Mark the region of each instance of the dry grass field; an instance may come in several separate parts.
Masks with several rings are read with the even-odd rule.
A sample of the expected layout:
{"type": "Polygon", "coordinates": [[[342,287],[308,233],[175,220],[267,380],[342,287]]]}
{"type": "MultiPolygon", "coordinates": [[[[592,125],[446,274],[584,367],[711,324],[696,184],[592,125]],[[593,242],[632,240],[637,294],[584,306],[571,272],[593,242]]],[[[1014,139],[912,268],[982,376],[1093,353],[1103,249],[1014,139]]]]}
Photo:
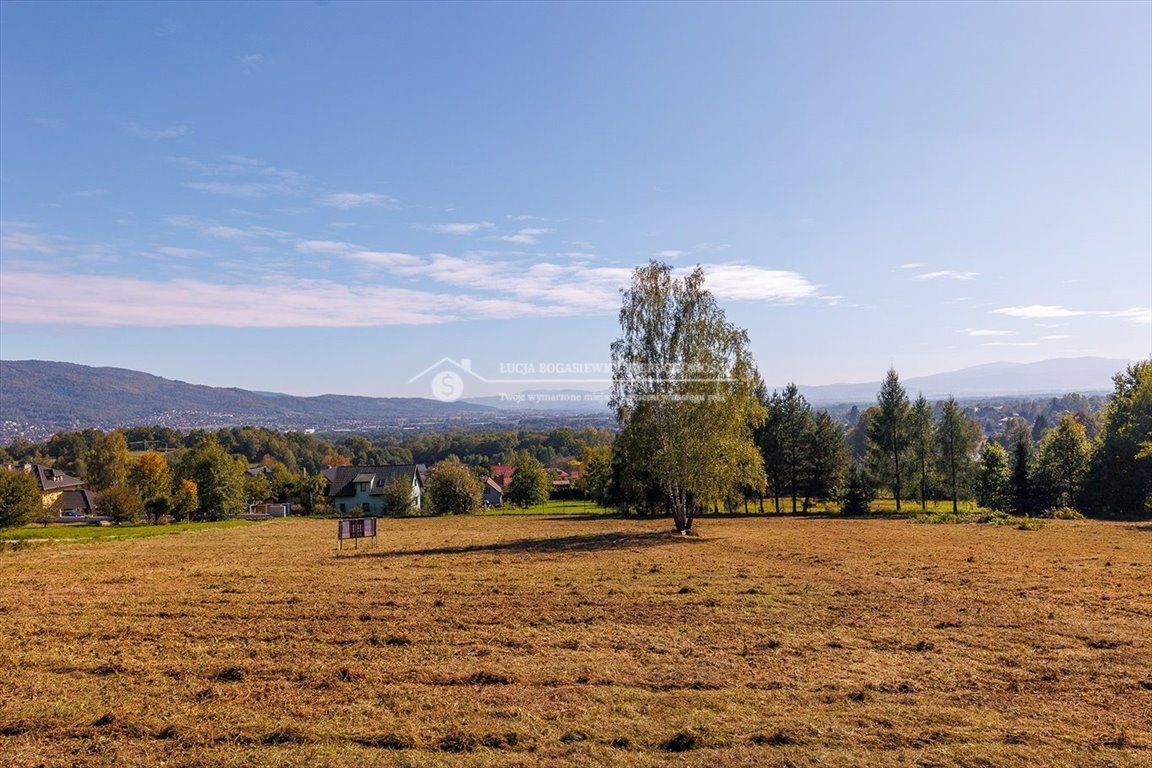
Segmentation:
{"type": "Polygon", "coordinates": [[[5,765],[350,766],[370,765],[1145,766],[1152,764],[1152,524],[1055,521],[1040,529],[825,518],[705,519],[698,537],[676,538],[661,521],[540,517],[382,520],[378,547],[335,556],[335,522],[299,519],[146,539],[38,547],[0,554],[0,754],[5,765]]]}

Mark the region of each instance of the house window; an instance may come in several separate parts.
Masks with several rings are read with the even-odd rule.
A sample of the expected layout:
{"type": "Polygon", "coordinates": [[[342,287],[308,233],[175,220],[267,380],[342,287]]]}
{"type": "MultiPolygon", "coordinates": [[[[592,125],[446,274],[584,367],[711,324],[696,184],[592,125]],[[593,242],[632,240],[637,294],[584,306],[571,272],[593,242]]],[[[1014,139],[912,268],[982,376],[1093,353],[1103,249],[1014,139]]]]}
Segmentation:
{"type": "Polygon", "coordinates": [[[370,506],[369,502],[363,502],[361,506],[362,507],[362,511],[365,515],[369,514],[370,510],[370,506]]]}
{"type": "Polygon", "coordinates": [[[339,506],[339,510],[341,514],[342,515],[346,514],[346,506],[344,503],[340,503],[339,506]]]}

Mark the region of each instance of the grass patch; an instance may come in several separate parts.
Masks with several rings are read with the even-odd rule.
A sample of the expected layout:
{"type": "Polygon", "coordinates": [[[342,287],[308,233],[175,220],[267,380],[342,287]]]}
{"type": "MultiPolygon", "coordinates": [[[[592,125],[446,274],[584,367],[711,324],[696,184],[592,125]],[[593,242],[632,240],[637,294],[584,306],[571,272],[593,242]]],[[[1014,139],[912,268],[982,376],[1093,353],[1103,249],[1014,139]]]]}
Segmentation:
{"type": "Polygon", "coordinates": [[[245,527],[258,524],[241,520],[227,520],[211,522],[188,522],[165,525],[134,524],[104,526],[88,525],[32,525],[15,528],[0,530],[0,542],[10,543],[91,543],[105,541],[146,538],[199,531],[245,527]]]}
{"type": "Polygon", "coordinates": [[[691,539],[673,535],[667,518],[505,516],[380,519],[378,547],[336,557],[333,521],[293,518],[212,535],[154,537],[103,547],[29,548],[0,556],[0,691],[0,752],[8,765],[367,765],[616,765],[633,768],[667,765],[999,765],[1142,765],[1149,755],[1148,703],[1152,694],[1152,615],[1148,610],[1152,550],[1143,531],[1126,524],[1084,520],[1053,522],[1037,533],[1002,525],[916,525],[905,519],[794,516],[705,519],[691,539]]]}
{"type": "Polygon", "coordinates": [[[531,506],[524,508],[507,502],[501,507],[481,510],[476,514],[486,516],[519,515],[605,515],[614,514],[614,510],[602,506],[591,500],[549,500],[543,504],[531,506]]]}

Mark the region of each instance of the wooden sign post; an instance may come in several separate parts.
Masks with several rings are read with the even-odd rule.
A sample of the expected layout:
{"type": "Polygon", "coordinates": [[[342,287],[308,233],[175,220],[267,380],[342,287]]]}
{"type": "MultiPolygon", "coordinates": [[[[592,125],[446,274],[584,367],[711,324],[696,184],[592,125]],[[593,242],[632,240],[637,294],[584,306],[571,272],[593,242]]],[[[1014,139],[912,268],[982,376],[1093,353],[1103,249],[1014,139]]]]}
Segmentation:
{"type": "Polygon", "coordinates": [[[376,538],[376,518],[357,518],[355,519],[344,519],[338,520],[338,550],[342,550],[344,540],[352,540],[356,549],[361,538],[371,538],[374,546],[376,538]]]}

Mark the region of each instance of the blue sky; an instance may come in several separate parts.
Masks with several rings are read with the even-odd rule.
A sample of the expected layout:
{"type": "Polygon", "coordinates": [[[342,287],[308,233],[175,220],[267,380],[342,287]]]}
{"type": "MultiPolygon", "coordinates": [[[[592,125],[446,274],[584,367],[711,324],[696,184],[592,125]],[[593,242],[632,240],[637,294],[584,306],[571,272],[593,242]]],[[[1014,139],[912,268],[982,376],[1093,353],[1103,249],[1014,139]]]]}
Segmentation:
{"type": "Polygon", "coordinates": [[[634,267],[654,257],[686,269],[700,263],[733,322],[747,328],[762,373],[771,386],[878,380],[891,364],[906,378],[982,363],[1090,355],[1138,359],[1152,353],[1152,3],[804,4],[5,3],[0,6],[0,357],[126,367],[197,383],[304,394],[426,395],[427,382],[408,380],[440,358],[468,359],[488,379],[517,363],[603,364],[617,332],[618,292],[634,267]]]}

